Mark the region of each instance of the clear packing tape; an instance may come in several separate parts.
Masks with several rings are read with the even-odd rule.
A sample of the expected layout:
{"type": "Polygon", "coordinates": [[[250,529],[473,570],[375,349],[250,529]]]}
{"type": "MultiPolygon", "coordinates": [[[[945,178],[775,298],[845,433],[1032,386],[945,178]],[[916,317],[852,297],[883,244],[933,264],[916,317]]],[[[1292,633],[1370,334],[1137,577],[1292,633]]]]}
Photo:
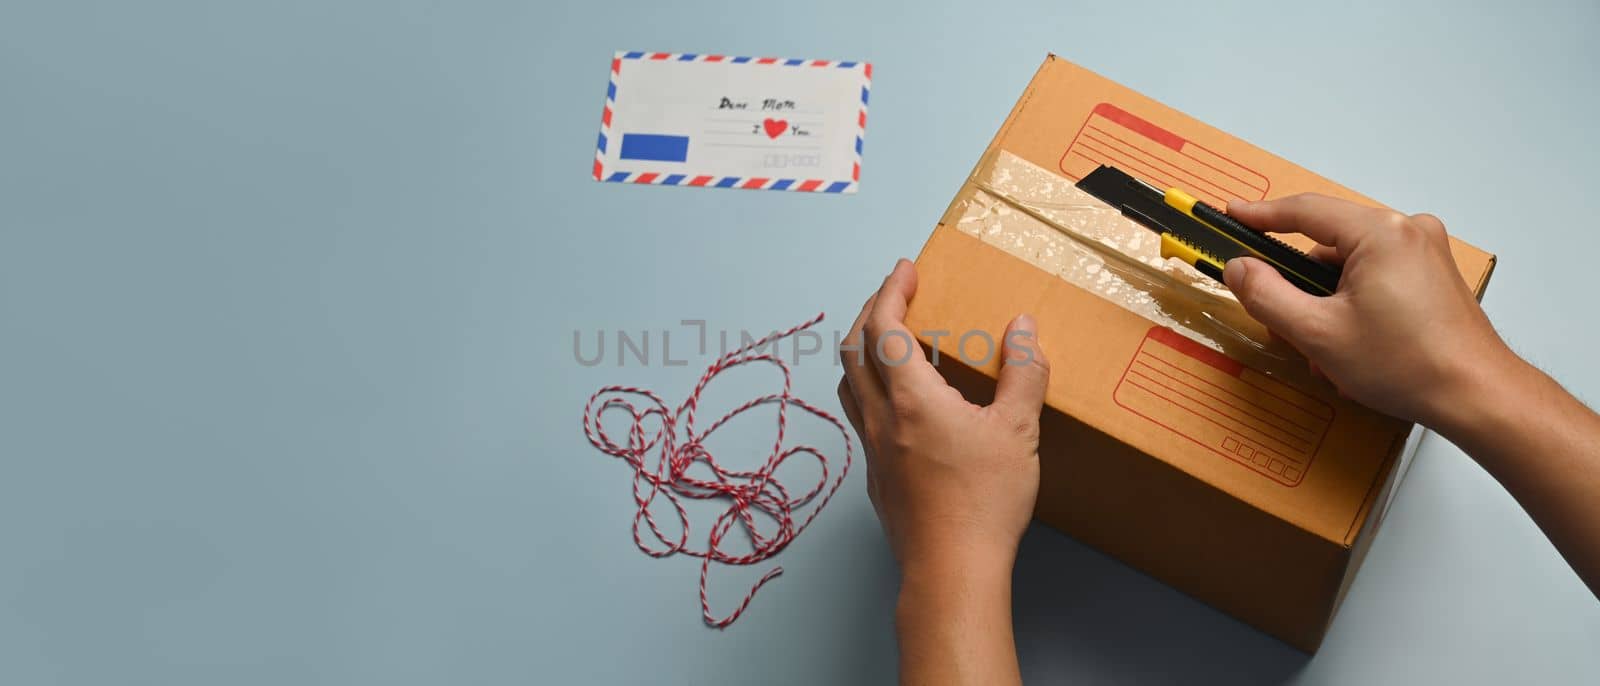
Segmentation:
{"type": "Polygon", "coordinates": [[[1261,371],[1276,376],[1306,376],[1304,359],[1284,344],[1267,336],[1263,327],[1253,321],[1228,290],[1180,261],[1159,256],[1159,236],[1077,187],[1070,180],[1004,150],[997,150],[974,174],[945,217],[955,228],[1159,325],[1166,326],[1261,371]]]}

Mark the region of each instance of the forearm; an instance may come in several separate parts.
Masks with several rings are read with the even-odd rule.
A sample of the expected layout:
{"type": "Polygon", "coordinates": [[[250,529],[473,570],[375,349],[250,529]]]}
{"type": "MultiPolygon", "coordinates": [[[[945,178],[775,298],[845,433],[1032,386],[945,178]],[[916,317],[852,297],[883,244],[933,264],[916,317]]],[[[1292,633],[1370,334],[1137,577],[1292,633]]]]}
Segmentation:
{"type": "Polygon", "coordinates": [[[1600,596],[1600,497],[1600,417],[1546,375],[1519,359],[1498,362],[1450,400],[1453,407],[1442,410],[1439,431],[1480,463],[1515,497],[1593,592],[1600,596]]]}
{"type": "Polygon", "coordinates": [[[901,684],[998,684],[1021,683],[1014,645],[1011,609],[1011,566],[1008,558],[1004,564],[960,560],[907,566],[903,574],[896,615],[901,684]]]}

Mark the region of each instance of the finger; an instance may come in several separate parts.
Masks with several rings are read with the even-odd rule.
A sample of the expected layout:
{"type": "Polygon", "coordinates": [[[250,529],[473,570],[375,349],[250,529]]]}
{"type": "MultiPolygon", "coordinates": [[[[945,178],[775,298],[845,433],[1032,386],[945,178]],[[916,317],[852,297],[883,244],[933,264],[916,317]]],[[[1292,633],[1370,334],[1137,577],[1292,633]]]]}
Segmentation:
{"type": "Polygon", "coordinates": [[[1235,200],[1229,203],[1227,213],[1242,223],[1258,230],[1274,232],[1295,232],[1303,234],[1324,245],[1337,247],[1340,255],[1347,257],[1355,245],[1379,223],[1375,220],[1382,211],[1348,201],[1314,193],[1304,193],[1269,201],[1248,202],[1235,200]]]}
{"type": "Polygon", "coordinates": [[[866,432],[861,411],[850,385],[847,377],[842,377],[839,382],[836,391],[842,408],[847,419],[864,444],[866,432]]]}
{"type": "Polygon", "coordinates": [[[838,351],[841,361],[847,368],[851,366],[864,366],[866,360],[862,354],[861,342],[865,319],[872,309],[876,298],[876,291],[866,299],[859,311],[838,351]]]}
{"type": "MultiPolygon", "coordinates": [[[[865,341],[864,324],[874,306],[877,297],[875,293],[867,299],[853,323],[849,332],[840,347],[840,356],[844,369],[845,378],[857,404],[858,410],[864,408],[869,412],[876,413],[885,409],[886,401],[882,384],[876,373],[870,366],[865,341]]],[[[865,426],[857,424],[858,434],[865,426]]]]}
{"type": "Polygon", "coordinates": [[[917,282],[915,267],[907,260],[901,259],[885,280],[865,321],[864,352],[882,380],[884,388],[891,394],[912,397],[918,395],[918,390],[931,383],[943,384],[942,379],[927,361],[921,348],[904,323],[909,299],[915,294],[917,282]]]}
{"type": "Polygon", "coordinates": [[[839,384],[837,391],[844,413],[859,437],[866,468],[866,481],[869,500],[877,508],[879,486],[876,478],[875,457],[870,447],[869,426],[883,426],[885,417],[880,416],[890,410],[883,389],[875,371],[868,366],[863,354],[864,322],[875,301],[875,295],[868,298],[853,324],[845,342],[840,351],[845,373],[839,384]],[[875,418],[870,425],[866,419],[866,412],[871,412],[875,418]]]}
{"type": "Polygon", "coordinates": [[[1050,375],[1049,363],[1038,340],[1036,322],[1031,316],[1024,314],[1017,317],[1008,325],[1003,341],[1004,359],[999,372],[993,406],[1001,408],[1013,418],[1037,418],[1042,408],[1050,375]]]}
{"type": "Polygon", "coordinates": [[[1274,331],[1269,328],[1268,332],[1269,340],[1283,345],[1298,352],[1300,352],[1293,342],[1282,335],[1274,331]]]}
{"type": "Polygon", "coordinates": [[[1330,246],[1320,245],[1315,245],[1307,254],[1316,261],[1332,265],[1342,265],[1345,260],[1344,257],[1339,254],[1338,250],[1330,246]]]}
{"type": "Polygon", "coordinates": [[[866,469],[866,478],[869,500],[876,502],[877,492],[874,465],[874,457],[867,441],[867,431],[860,408],[851,389],[847,378],[841,378],[836,390],[840,402],[847,419],[854,429],[859,438],[866,469]]]}
{"type": "Polygon", "coordinates": [[[1270,266],[1256,258],[1242,257],[1227,261],[1224,272],[1225,282],[1251,316],[1286,339],[1299,350],[1306,350],[1303,345],[1324,309],[1322,299],[1307,293],[1292,285],[1270,266]]]}

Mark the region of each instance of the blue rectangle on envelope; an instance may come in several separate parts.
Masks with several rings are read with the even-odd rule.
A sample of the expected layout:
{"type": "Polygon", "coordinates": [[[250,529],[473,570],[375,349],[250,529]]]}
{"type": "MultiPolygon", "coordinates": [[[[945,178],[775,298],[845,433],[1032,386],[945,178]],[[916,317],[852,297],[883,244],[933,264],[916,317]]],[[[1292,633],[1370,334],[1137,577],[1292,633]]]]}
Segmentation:
{"type": "Polygon", "coordinates": [[[622,138],[620,158],[627,160],[640,160],[670,162],[686,162],[689,141],[688,136],[679,136],[648,134],[624,134],[622,138]]]}

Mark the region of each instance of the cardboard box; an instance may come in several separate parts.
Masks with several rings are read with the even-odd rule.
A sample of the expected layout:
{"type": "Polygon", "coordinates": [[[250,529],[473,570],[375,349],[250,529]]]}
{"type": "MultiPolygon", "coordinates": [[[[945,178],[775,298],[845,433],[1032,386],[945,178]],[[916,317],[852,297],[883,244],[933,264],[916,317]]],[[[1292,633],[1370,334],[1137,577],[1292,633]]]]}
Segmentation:
{"type": "MultiPolygon", "coordinates": [[[[1411,426],[1341,398],[1330,384],[1310,375],[1302,358],[1268,336],[1227,293],[1180,265],[1152,258],[1153,233],[1071,196],[1073,182],[1103,161],[1159,184],[1178,185],[1219,206],[1232,197],[1269,198],[1313,191],[1374,205],[1378,203],[1053,55],[1047,58],[916,260],[920,285],[906,320],[925,346],[941,353],[940,370],[971,399],[987,403],[1001,359],[981,356],[981,344],[946,332],[999,331],[1022,310],[1035,314],[1053,371],[1042,422],[1041,482],[1037,518],[1305,651],[1316,651],[1373,538],[1418,435],[1411,426]]],[[[1494,268],[1494,256],[1457,240],[1451,246],[1462,275],[1480,297],[1494,268]]]]}

